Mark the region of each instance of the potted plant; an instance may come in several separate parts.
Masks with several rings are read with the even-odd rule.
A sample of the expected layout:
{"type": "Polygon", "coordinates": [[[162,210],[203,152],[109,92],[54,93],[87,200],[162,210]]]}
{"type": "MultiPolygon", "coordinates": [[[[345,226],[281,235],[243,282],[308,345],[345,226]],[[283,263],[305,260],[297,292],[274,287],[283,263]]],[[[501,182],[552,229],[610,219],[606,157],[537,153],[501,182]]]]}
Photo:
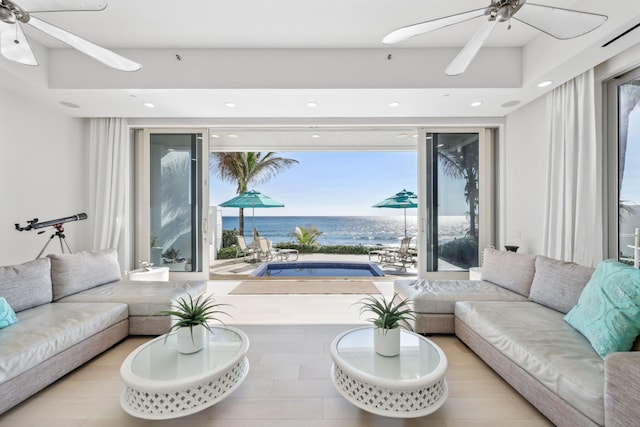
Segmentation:
{"type": "Polygon", "coordinates": [[[199,296],[194,300],[190,294],[187,299],[183,297],[176,301],[176,305],[173,310],[161,311],[158,315],[169,315],[174,317],[178,320],[171,327],[167,333],[165,341],[170,333],[177,330],[178,348],[179,352],[186,354],[194,353],[202,349],[206,340],[206,335],[207,331],[212,332],[208,322],[215,321],[225,324],[217,317],[222,314],[229,316],[226,312],[219,310],[220,307],[230,305],[226,304],[215,303],[211,295],[207,297],[199,296]]]}
{"type": "Polygon", "coordinates": [[[415,320],[414,310],[409,306],[409,299],[400,300],[396,292],[389,301],[383,295],[379,298],[370,295],[360,300],[357,304],[361,305],[360,314],[367,312],[371,312],[374,316],[368,319],[366,319],[374,324],[374,350],[379,354],[383,356],[397,356],[400,351],[400,328],[410,328],[409,320],[415,320]]]}

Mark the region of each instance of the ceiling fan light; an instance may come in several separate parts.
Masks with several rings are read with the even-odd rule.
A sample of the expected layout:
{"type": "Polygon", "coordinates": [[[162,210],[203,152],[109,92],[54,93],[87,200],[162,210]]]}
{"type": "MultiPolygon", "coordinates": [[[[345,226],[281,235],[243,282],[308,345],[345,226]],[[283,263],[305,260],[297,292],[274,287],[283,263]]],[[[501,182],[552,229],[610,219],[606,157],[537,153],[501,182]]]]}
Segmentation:
{"type": "Polygon", "coordinates": [[[499,22],[503,22],[507,21],[512,17],[513,13],[513,9],[510,5],[506,5],[499,8],[496,15],[496,20],[499,22]]]}

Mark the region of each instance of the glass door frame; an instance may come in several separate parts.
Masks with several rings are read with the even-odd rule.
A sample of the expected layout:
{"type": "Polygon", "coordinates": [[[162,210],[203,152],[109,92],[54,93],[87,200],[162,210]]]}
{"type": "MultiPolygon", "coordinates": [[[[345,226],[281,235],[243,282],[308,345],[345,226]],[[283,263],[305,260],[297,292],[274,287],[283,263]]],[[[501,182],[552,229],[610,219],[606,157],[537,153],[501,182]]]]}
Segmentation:
{"type": "Polygon", "coordinates": [[[618,95],[619,88],[633,80],[640,79],[640,68],[636,68],[605,82],[604,99],[604,136],[606,141],[604,153],[606,157],[607,176],[606,181],[607,207],[604,212],[607,223],[605,230],[605,258],[619,259],[620,232],[619,213],[620,192],[619,183],[619,103],[618,95]]]}
{"type": "Polygon", "coordinates": [[[151,218],[150,178],[151,174],[150,161],[150,134],[200,134],[202,139],[199,149],[202,162],[200,181],[201,195],[200,217],[199,232],[202,246],[201,255],[202,271],[188,272],[170,272],[170,280],[208,280],[210,263],[208,235],[209,197],[209,144],[207,128],[144,128],[136,131],[135,189],[136,193],[135,200],[136,212],[135,221],[135,251],[136,261],[151,260],[151,250],[149,242],[151,241],[151,232],[150,228],[151,218]]]}
{"type": "Polygon", "coordinates": [[[447,128],[437,128],[419,127],[418,132],[417,154],[418,160],[418,235],[417,239],[418,261],[417,267],[419,279],[468,279],[468,271],[454,272],[427,271],[428,265],[427,257],[429,225],[428,216],[431,209],[428,200],[430,183],[429,172],[431,168],[427,161],[428,149],[427,134],[438,133],[477,133],[479,140],[479,166],[478,241],[478,259],[481,263],[484,247],[495,246],[496,225],[495,194],[495,149],[496,139],[495,130],[488,128],[467,127],[447,128]]]}

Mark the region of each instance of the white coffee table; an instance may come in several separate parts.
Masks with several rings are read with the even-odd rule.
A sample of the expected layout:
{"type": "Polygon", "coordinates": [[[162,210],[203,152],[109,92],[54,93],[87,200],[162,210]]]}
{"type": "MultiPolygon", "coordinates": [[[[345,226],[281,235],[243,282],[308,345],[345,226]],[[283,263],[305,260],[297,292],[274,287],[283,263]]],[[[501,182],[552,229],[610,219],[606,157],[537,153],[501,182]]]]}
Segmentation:
{"type": "Polygon", "coordinates": [[[378,415],[402,418],[420,417],[436,411],[445,401],[448,390],[446,381],[444,377],[447,369],[447,359],[443,351],[434,343],[425,337],[403,330],[401,334],[401,353],[393,358],[379,355],[373,350],[373,327],[363,327],[347,331],[334,339],[330,349],[333,362],[331,373],[333,382],[338,391],[350,402],[359,408],[378,415]]]}
{"type": "Polygon", "coordinates": [[[192,414],[208,407],[224,399],[241,384],[250,369],[246,355],[249,345],[248,337],[240,330],[230,327],[212,327],[213,333],[208,333],[208,340],[203,350],[192,354],[180,354],[177,349],[177,337],[175,333],[169,335],[165,345],[164,335],[140,346],[127,357],[123,363],[120,371],[125,387],[121,395],[121,406],[128,413],[136,417],[148,419],[168,419],[192,414]]]}

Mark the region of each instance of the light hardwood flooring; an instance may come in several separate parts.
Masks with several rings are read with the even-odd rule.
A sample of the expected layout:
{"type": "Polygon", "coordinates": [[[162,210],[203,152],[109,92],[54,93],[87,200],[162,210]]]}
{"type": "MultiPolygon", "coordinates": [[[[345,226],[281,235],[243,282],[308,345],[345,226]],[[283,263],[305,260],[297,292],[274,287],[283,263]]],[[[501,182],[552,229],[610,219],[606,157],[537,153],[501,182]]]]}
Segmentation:
{"type": "MultiPolygon", "coordinates": [[[[316,295],[256,296],[226,295],[236,282],[210,282],[209,291],[215,295],[217,301],[233,304],[233,319],[226,322],[244,330],[250,338],[249,360],[250,371],[245,381],[230,397],[206,410],[184,418],[164,421],[146,421],[129,416],[120,408],[119,401],[122,385],[119,375],[120,365],[126,356],[151,337],[130,337],[0,417],[0,426],[32,427],[123,426],[190,426],[237,427],[243,426],[292,427],[421,426],[444,427],[514,426],[535,427],[551,425],[544,417],[458,340],[453,336],[435,336],[429,337],[443,349],[450,365],[446,376],[449,386],[449,395],[443,407],[429,416],[413,419],[394,419],[372,415],[351,405],[334,388],[328,375],[331,363],[328,349],[333,338],[341,332],[363,323],[353,305],[362,295],[316,295]]],[[[379,282],[378,286],[383,294],[392,294],[391,282],[379,282]]]]}

